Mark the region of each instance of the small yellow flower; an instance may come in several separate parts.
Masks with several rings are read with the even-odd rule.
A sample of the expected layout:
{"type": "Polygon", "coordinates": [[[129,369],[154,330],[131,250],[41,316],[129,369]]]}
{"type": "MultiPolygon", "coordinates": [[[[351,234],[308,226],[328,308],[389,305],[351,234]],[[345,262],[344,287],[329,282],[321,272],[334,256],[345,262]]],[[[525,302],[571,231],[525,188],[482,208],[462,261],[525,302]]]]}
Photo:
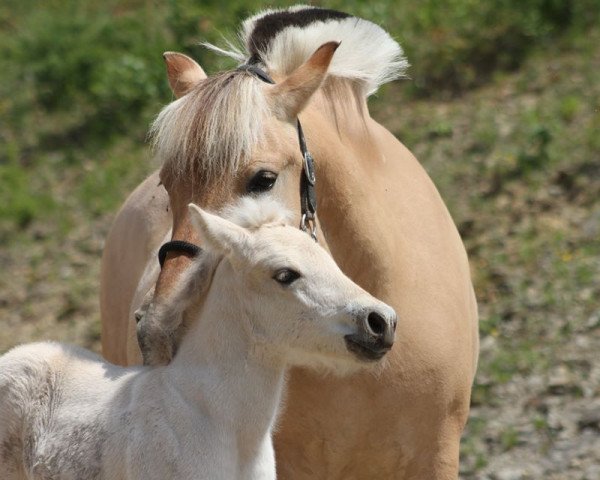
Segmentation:
{"type": "Polygon", "coordinates": [[[561,258],[563,262],[569,262],[572,260],[573,256],[571,252],[566,251],[561,254],[561,258]]]}

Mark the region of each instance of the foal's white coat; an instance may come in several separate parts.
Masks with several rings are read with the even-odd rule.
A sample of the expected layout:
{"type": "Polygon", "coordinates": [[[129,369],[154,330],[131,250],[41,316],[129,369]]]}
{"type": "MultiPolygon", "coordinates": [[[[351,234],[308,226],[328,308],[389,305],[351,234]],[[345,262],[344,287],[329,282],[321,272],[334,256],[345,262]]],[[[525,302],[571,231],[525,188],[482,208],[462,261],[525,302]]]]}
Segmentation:
{"type": "MultiPolygon", "coordinates": [[[[275,479],[275,465],[271,434],[283,390],[285,366],[289,364],[327,366],[350,372],[365,363],[359,354],[348,351],[345,336],[364,334],[367,344],[383,325],[368,323],[374,312],[394,336],[395,312],[346,278],[328,254],[299,229],[284,225],[280,215],[262,212],[258,217],[246,212],[237,216],[243,227],[190,205],[190,213],[208,251],[195,261],[181,282],[174,309],[183,309],[183,323],[188,327],[172,363],[163,367],[117,367],[80,348],[49,342],[19,346],[0,358],[0,470],[2,480],[31,479],[138,479],[142,480],[233,479],[275,479]],[[282,284],[295,277],[294,272],[301,275],[288,285],[282,284]]],[[[243,207],[259,211],[259,202],[247,200],[243,207]]]]}

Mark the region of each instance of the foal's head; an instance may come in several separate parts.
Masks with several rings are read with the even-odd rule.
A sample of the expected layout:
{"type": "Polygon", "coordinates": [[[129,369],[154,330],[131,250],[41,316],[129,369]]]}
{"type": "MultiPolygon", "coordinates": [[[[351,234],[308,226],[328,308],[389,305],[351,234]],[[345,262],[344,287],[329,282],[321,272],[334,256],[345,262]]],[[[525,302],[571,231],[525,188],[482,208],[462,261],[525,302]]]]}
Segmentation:
{"type": "Polygon", "coordinates": [[[190,217],[208,251],[223,256],[232,268],[219,268],[214,275],[232,275],[226,282],[233,287],[222,295],[236,295],[247,318],[252,342],[270,352],[282,355],[289,362],[303,365],[316,363],[338,365],[334,360],[372,361],[381,359],[392,347],[396,323],[396,314],[392,308],[374,298],[344,275],[329,254],[302,231],[287,224],[280,207],[275,202],[246,199],[238,208],[229,212],[230,220],[207,212],[193,204],[189,205],[190,217]]]}

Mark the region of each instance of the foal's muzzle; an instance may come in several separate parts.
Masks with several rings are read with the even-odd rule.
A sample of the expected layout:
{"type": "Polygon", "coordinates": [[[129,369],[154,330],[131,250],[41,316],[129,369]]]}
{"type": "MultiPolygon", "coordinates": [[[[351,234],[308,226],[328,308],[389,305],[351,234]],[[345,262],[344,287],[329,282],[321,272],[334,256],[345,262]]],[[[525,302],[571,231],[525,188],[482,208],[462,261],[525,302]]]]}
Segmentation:
{"type": "Polygon", "coordinates": [[[366,312],[359,317],[358,322],[358,332],[354,334],[346,335],[345,340],[348,350],[355,354],[360,360],[375,361],[381,359],[391,348],[394,342],[397,319],[395,312],[391,309],[384,310],[373,310],[366,312]]]}

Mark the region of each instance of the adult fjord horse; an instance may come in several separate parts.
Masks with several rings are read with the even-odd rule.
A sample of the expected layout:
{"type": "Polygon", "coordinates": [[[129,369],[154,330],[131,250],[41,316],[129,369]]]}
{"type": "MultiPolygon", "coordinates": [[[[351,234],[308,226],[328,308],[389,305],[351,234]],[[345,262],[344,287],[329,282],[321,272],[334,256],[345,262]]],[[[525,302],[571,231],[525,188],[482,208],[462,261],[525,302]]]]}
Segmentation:
{"type": "Polygon", "coordinates": [[[118,215],[108,238],[103,259],[101,303],[103,352],[108,360],[125,365],[142,362],[136,338],[135,311],[144,304],[145,314],[140,324],[141,337],[149,347],[145,352],[146,363],[168,362],[185,327],[179,316],[165,313],[164,307],[191,258],[185,251],[169,252],[161,271],[155,256],[162,242],[172,239],[198,243],[185,206],[192,201],[210,210],[220,210],[244,195],[269,195],[300,213],[299,185],[302,166],[295,119],[301,118],[308,146],[316,162],[319,239],[347,275],[373,295],[394,307],[399,317],[396,342],[380,375],[365,373],[346,378],[319,376],[298,368],[289,376],[289,392],[275,440],[279,478],[286,479],[448,479],[457,477],[460,436],[468,415],[471,385],[478,355],[477,312],[466,254],[455,227],[435,187],[411,153],[369,115],[366,99],[383,83],[402,74],[406,65],[400,47],[385,31],[370,22],[333,11],[308,7],[296,7],[285,10],[268,11],[245,20],[241,31],[246,51],[229,53],[243,63],[260,67],[276,81],[271,86],[246,67],[207,77],[198,64],[182,54],[165,54],[169,81],[177,99],[163,110],[152,127],[157,151],[164,165],[133,192],[118,215]]]}

